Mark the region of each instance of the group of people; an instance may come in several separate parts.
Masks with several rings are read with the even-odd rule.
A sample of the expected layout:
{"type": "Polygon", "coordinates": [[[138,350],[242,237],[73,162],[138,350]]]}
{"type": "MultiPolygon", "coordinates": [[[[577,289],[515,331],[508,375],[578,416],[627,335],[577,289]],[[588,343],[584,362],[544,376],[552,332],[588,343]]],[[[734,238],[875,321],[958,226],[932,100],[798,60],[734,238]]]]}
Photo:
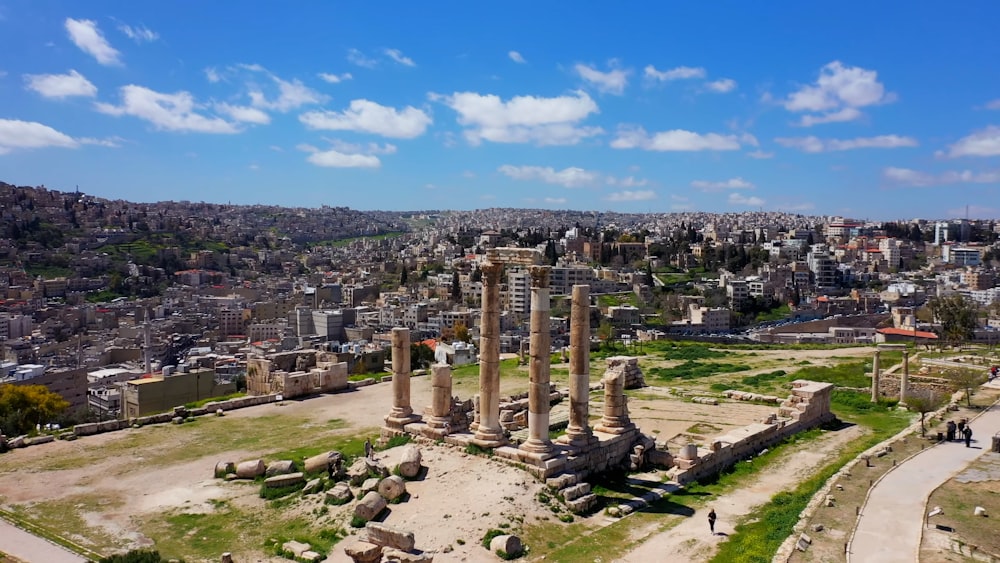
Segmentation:
{"type": "Polygon", "coordinates": [[[946,425],[946,436],[948,441],[953,441],[956,439],[965,441],[966,447],[971,447],[971,440],[973,433],[970,425],[968,424],[967,419],[961,419],[957,424],[953,421],[949,420],[946,425]]]}

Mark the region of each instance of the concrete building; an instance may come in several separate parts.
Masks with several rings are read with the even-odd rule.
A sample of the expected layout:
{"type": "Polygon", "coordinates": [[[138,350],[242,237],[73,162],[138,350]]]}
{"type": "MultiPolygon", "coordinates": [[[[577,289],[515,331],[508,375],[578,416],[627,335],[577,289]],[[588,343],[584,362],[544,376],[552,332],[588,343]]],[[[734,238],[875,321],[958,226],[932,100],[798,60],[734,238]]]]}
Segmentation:
{"type": "Polygon", "coordinates": [[[507,279],[508,281],[508,310],[521,314],[528,314],[530,311],[530,298],[531,276],[527,270],[517,269],[512,269],[508,271],[507,279]]]}
{"type": "Polygon", "coordinates": [[[129,381],[123,384],[122,403],[124,407],[124,418],[132,418],[165,411],[188,403],[230,394],[236,391],[235,384],[231,382],[216,382],[214,370],[200,370],[172,375],[166,377],[160,376],[129,381]]]}
{"type": "Polygon", "coordinates": [[[981,260],[980,249],[974,248],[950,245],[941,245],[941,254],[942,262],[959,266],[980,266],[981,260]]]}
{"type": "Polygon", "coordinates": [[[710,333],[716,333],[728,331],[730,328],[730,321],[731,313],[729,309],[723,308],[710,308],[691,303],[689,306],[689,317],[691,329],[698,331],[710,333]]]}

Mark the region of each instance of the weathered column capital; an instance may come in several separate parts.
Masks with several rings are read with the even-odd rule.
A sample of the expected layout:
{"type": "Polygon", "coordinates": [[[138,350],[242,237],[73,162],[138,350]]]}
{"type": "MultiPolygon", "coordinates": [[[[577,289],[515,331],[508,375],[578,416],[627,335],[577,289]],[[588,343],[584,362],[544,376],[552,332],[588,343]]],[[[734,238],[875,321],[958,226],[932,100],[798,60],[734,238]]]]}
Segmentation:
{"type": "Polygon", "coordinates": [[[549,275],[551,270],[549,266],[530,266],[529,271],[532,281],[532,288],[549,288],[549,275]]]}
{"type": "Polygon", "coordinates": [[[501,282],[501,277],[504,265],[500,263],[485,262],[480,265],[480,268],[483,274],[483,282],[484,286],[499,286],[501,282]]]}

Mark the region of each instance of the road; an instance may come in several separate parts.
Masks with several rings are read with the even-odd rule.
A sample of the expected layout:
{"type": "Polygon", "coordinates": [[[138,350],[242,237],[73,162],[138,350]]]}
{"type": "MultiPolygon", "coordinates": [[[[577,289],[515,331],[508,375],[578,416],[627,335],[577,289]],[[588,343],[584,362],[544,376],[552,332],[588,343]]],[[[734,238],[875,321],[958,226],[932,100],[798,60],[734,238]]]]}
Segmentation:
{"type": "Polygon", "coordinates": [[[0,519],[0,551],[1,551],[28,563],[86,563],[86,559],[52,543],[18,528],[5,520],[0,519]]]}

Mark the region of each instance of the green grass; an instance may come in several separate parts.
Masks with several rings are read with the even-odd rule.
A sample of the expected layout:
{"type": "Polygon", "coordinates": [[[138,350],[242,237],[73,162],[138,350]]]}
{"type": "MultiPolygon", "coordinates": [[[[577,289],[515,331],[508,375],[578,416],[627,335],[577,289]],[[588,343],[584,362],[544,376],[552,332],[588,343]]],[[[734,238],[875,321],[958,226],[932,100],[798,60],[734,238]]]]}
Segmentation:
{"type": "Polygon", "coordinates": [[[649,368],[646,372],[658,381],[665,382],[677,380],[688,380],[708,377],[723,373],[732,373],[751,370],[751,366],[744,364],[736,364],[716,362],[707,362],[687,361],[679,365],[671,367],[659,367],[649,368]]]}
{"type": "Polygon", "coordinates": [[[25,267],[26,273],[33,277],[41,276],[45,279],[51,279],[61,277],[71,277],[75,272],[69,268],[59,266],[47,265],[29,265],[25,267]]]}
{"type": "Polygon", "coordinates": [[[664,354],[664,358],[668,360],[694,360],[723,358],[729,356],[726,353],[713,349],[706,345],[696,345],[678,346],[671,346],[664,354]]]}
{"type": "Polygon", "coordinates": [[[755,317],[755,322],[764,322],[781,320],[790,316],[791,314],[791,308],[786,304],[782,305],[769,311],[760,313],[755,317]]]}
{"type": "Polygon", "coordinates": [[[224,401],[237,398],[245,397],[247,393],[239,392],[223,396],[208,398],[184,404],[185,408],[190,409],[200,408],[211,402],[215,402],[224,401]]]}

